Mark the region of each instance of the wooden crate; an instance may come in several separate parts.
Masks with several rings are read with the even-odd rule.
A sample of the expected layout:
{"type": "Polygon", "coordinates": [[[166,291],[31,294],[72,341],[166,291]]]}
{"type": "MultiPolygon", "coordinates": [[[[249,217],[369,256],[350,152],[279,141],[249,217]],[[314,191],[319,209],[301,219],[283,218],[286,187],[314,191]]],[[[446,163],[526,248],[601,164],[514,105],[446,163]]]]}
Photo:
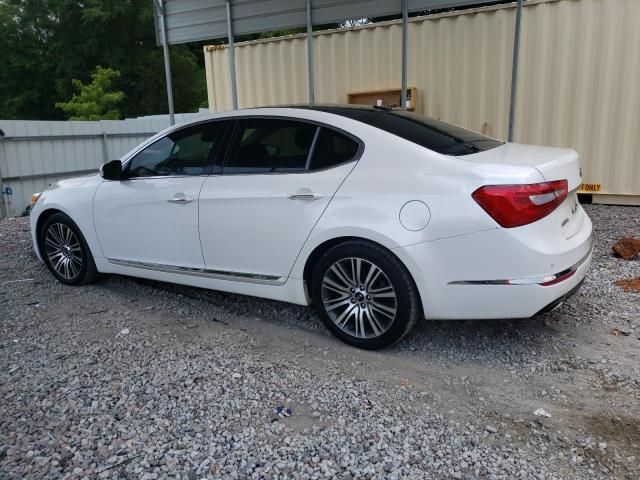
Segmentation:
{"type": "MultiPolygon", "coordinates": [[[[401,88],[396,88],[394,89],[385,89],[362,91],[347,93],[347,103],[352,104],[372,106],[377,104],[378,100],[382,100],[382,106],[389,107],[399,107],[401,102],[401,88]]],[[[414,86],[407,89],[407,97],[409,106],[406,110],[415,111],[417,103],[417,90],[414,86]]]]}

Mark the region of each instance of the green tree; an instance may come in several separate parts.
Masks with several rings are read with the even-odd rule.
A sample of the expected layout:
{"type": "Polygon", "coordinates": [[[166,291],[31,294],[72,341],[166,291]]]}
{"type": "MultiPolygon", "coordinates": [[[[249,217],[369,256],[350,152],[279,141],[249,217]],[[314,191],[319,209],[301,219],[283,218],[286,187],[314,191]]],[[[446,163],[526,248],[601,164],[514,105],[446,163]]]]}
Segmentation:
{"type": "MultiPolygon", "coordinates": [[[[96,65],[106,65],[120,72],[121,76],[113,81],[113,87],[125,94],[126,101],[120,105],[121,116],[130,117],[167,112],[167,105],[162,50],[156,43],[154,28],[152,0],[0,0],[0,50],[3,54],[0,69],[0,118],[43,119],[64,119],[64,112],[55,107],[56,100],[70,98],[76,91],[72,79],[87,83],[91,82],[91,73],[96,65]]],[[[177,112],[194,111],[207,99],[202,49],[202,44],[170,46],[175,107],[177,112]]]]}
{"type": "Polygon", "coordinates": [[[78,92],[67,102],[60,102],[56,103],[56,107],[62,110],[69,115],[69,120],[98,120],[107,119],[112,120],[121,118],[121,114],[117,108],[118,104],[124,99],[124,93],[120,91],[112,91],[112,81],[120,77],[120,72],[109,68],[104,68],[98,65],[91,76],[92,80],[90,84],[85,84],[79,80],[73,78],[72,83],[78,92]]]}

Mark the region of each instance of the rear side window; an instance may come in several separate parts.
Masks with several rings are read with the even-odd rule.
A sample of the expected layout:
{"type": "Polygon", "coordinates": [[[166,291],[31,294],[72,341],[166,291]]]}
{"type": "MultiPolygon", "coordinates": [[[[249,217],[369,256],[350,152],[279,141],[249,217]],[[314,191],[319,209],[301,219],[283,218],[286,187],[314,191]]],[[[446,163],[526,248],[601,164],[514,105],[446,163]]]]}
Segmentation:
{"type": "Polygon", "coordinates": [[[494,139],[458,126],[413,113],[401,111],[387,111],[368,108],[336,107],[316,107],[319,110],[347,117],[362,122],[400,137],[441,154],[458,156],[470,154],[492,149],[500,146],[504,143],[494,139]]]}
{"type": "Polygon", "coordinates": [[[366,123],[401,137],[412,142],[445,155],[465,155],[487,150],[501,146],[502,142],[496,140],[451,124],[419,115],[406,112],[397,112],[375,112],[366,123]]]}
{"type": "Polygon", "coordinates": [[[345,135],[336,131],[326,128],[322,128],[317,138],[310,165],[310,170],[319,170],[329,168],[353,160],[357,154],[359,149],[358,143],[345,135]]]}
{"type": "Polygon", "coordinates": [[[223,173],[256,173],[305,171],[314,137],[318,127],[312,124],[292,120],[267,118],[239,119],[231,149],[223,169],[223,173]]]}

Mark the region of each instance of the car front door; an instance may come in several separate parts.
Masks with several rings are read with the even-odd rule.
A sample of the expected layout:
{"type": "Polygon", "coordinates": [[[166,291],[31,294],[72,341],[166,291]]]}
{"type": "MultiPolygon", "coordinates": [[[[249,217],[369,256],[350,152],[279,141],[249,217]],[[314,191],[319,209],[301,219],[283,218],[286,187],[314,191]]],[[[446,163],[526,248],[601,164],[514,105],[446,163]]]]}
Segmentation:
{"type": "Polygon", "coordinates": [[[199,217],[200,235],[207,272],[242,281],[277,282],[286,279],[306,239],[340,185],[353,168],[362,148],[357,140],[331,128],[291,119],[257,117],[237,119],[222,170],[206,179],[201,192],[199,217]]]}
{"type": "Polygon", "coordinates": [[[95,227],[101,248],[105,257],[113,263],[129,266],[139,266],[144,268],[171,267],[179,269],[203,269],[204,263],[198,233],[198,196],[206,176],[210,173],[213,161],[224,133],[223,122],[208,122],[184,128],[173,132],[151,144],[138,153],[124,166],[122,181],[104,181],[97,190],[93,207],[95,227]]]}

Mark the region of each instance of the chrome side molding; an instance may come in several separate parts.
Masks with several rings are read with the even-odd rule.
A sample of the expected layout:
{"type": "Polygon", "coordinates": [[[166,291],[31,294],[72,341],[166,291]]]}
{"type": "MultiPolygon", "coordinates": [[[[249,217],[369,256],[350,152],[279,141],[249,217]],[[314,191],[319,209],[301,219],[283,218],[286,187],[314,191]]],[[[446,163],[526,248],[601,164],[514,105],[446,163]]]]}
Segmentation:
{"type": "Polygon", "coordinates": [[[107,261],[112,264],[119,266],[170,273],[231,281],[271,285],[281,285],[285,283],[286,277],[273,276],[269,275],[227,271],[179,266],[127,260],[108,258],[107,261]]]}

